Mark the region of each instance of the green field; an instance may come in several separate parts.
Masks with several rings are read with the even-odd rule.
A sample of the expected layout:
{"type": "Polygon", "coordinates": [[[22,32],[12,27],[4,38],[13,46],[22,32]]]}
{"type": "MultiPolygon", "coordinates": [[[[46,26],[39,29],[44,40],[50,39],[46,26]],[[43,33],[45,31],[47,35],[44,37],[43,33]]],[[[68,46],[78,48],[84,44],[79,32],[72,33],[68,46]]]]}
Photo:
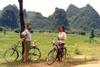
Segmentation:
{"type": "MultiPolygon", "coordinates": [[[[89,36],[85,36],[73,34],[68,34],[67,37],[66,43],[65,47],[66,46],[68,50],[68,55],[66,56],[71,57],[78,55],[82,55],[91,56],[93,60],[94,59],[99,59],[100,53],[99,54],[100,50],[100,40],[99,36],[98,38],[95,38],[96,42],[90,43],[89,40],[89,36]]],[[[35,40],[39,42],[39,44],[37,45],[40,49],[42,54],[41,60],[44,60],[46,58],[47,54],[50,50],[51,49],[53,48],[52,43],[51,43],[53,39],[57,36],[57,33],[34,33],[32,34],[32,38],[33,42],[35,40]]],[[[5,36],[1,31],[0,34],[0,65],[2,65],[7,62],[3,59],[3,56],[4,52],[8,49],[15,43],[20,40],[19,34],[17,33],[11,32],[7,32],[7,33],[5,36]]]]}

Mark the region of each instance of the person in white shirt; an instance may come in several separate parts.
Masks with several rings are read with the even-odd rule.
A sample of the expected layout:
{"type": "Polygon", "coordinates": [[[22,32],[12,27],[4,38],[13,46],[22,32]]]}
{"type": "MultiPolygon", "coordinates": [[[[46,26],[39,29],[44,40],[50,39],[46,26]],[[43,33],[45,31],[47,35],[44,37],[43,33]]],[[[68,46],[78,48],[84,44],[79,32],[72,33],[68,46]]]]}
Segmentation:
{"type": "Polygon", "coordinates": [[[64,26],[60,26],[58,30],[59,30],[58,36],[57,39],[58,37],[57,43],[58,41],[58,54],[57,52],[58,56],[57,54],[58,61],[62,61],[63,55],[63,49],[65,44],[66,36],[65,30],[64,26]],[[61,55],[61,56],[60,57],[60,55],[61,55]]]}
{"type": "Polygon", "coordinates": [[[29,57],[29,51],[31,43],[31,36],[32,26],[33,25],[29,24],[27,25],[27,29],[26,29],[21,33],[22,41],[22,56],[23,62],[28,62],[29,60],[28,55],[29,57]]]}

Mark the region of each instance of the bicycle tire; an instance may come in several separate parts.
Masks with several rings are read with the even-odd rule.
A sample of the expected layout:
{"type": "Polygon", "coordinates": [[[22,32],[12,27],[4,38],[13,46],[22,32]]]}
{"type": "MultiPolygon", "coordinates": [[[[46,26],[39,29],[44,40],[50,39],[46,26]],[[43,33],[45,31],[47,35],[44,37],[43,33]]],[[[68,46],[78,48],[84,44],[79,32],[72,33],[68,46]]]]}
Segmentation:
{"type": "Polygon", "coordinates": [[[29,59],[32,61],[38,61],[40,59],[41,55],[40,49],[36,47],[32,47],[29,52],[29,59]]]}
{"type": "Polygon", "coordinates": [[[11,48],[13,49],[6,50],[4,54],[4,59],[8,62],[13,62],[17,60],[18,58],[18,53],[15,49],[11,48]]]}
{"type": "Polygon", "coordinates": [[[56,60],[57,53],[56,49],[52,49],[48,54],[46,59],[46,63],[49,65],[53,64],[56,60]]]}
{"type": "Polygon", "coordinates": [[[67,52],[67,48],[64,48],[63,50],[64,54],[62,55],[64,55],[64,59],[66,59],[67,52]]]}

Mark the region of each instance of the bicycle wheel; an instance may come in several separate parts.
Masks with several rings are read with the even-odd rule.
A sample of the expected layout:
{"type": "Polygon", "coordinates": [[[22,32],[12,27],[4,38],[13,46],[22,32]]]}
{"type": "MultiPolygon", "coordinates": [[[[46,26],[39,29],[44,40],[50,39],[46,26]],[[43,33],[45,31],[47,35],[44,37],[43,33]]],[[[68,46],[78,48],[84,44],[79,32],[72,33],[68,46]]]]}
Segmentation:
{"type": "Polygon", "coordinates": [[[46,60],[47,64],[49,65],[53,64],[56,60],[57,53],[56,49],[52,49],[48,54],[46,60]]]}
{"type": "Polygon", "coordinates": [[[30,49],[29,54],[29,59],[33,61],[38,61],[40,59],[41,55],[41,53],[39,49],[35,47],[34,47],[30,49]]]}
{"type": "Polygon", "coordinates": [[[63,58],[66,59],[67,49],[65,47],[63,50],[63,56],[64,54],[63,58]]]}
{"type": "Polygon", "coordinates": [[[8,62],[13,62],[17,60],[18,58],[18,52],[17,51],[13,49],[11,49],[7,50],[4,54],[4,59],[8,62]]]}

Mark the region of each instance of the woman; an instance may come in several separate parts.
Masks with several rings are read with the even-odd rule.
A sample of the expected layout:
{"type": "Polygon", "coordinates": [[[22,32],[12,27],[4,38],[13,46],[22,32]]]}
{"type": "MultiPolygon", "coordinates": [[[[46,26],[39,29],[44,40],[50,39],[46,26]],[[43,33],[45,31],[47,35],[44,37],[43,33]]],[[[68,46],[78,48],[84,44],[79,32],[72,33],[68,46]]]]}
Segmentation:
{"type": "Polygon", "coordinates": [[[57,39],[58,37],[57,43],[58,41],[58,50],[57,57],[58,61],[62,61],[63,55],[63,49],[65,44],[66,36],[65,30],[64,26],[61,26],[58,28],[59,32],[58,36],[57,39]]]}

